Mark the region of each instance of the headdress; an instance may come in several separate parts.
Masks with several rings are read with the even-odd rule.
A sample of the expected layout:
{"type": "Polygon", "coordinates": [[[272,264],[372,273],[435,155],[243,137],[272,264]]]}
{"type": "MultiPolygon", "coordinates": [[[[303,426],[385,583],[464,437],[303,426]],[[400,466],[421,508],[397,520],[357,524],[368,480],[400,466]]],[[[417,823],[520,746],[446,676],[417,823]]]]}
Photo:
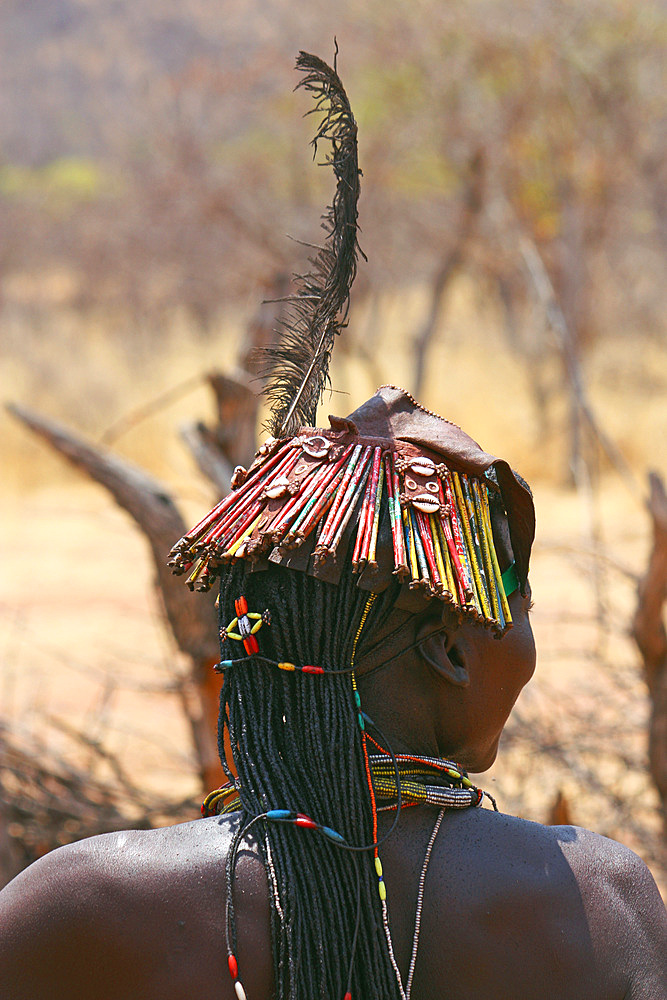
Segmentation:
{"type": "Polygon", "coordinates": [[[462,615],[479,620],[502,632],[511,622],[506,593],[517,586],[512,571],[503,578],[494,540],[490,504],[497,497],[507,514],[518,583],[525,586],[534,527],[533,498],[505,462],[484,452],[462,429],[420,406],[405,390],[383,385],[374,396],[347,418],[330,417],[330,428],[301,427],[295,435],[265,441],[249,470],[236,469],[232,492],[173,547],[170,560],[174,572],[186,573],[189,586],[205,591],[226,562],[244,558],[259,570],[269,562],[337,583],[343,571],[357,574],[360,588],[380,593],[396,577],[404,584],[397,606],[417,610],[434,596],[454,606],[462,615]]]}

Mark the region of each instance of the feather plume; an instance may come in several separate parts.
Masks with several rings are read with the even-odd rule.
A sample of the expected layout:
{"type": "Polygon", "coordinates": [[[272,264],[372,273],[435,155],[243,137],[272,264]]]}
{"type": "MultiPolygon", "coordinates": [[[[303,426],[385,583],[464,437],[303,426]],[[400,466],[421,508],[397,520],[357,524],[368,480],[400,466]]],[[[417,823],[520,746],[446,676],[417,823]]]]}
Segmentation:
{"type": "Polygon", "coordinates": [[[357,153],[357,126],[345,91],[337,72],[316,56],[300,51],[295,67],[304,75],[295,89],[304,88],[315,97],[315,106],[308,114],[323,112],[323,117],[312,143],[316,156],[319,143],[324,140],[332,145],[324,163],[333,168],[337,183],[334,199],[321,220],[326,237],[317,254],[309,259],[310,271],[296,277],[297,292],[289,298],[288,314],[281,326],[280,341],[258,352],[265,389],[273,411],[266,428],[275,438],[293,435],[301,425],[314,426],[318,404],[329,381],[329,365],[335,338],[347,323],[350,290],[356,274],[358,246],[357,239],[357,205],[360,189],[360,176],[357,153]]]}

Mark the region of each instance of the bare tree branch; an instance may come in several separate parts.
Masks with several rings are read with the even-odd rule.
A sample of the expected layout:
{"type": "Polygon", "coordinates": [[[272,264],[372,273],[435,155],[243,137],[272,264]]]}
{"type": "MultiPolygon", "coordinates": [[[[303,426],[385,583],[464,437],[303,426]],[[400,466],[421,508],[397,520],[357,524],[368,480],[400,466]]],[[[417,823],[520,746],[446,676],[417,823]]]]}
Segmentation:
{"type": "Polygon", "coordinates": [[[446,292],[452,277],[463,261],[469,241],[474,231],[483,203],[484,159],[482,151],[478,149],[470,160],[468,171],[468,180],[460,222],[456,240],[442,260],[434,278],[431,290],[431,301],[428,314],[419,332],[414,339],[415,363],[414,393],[417,398],[421,396],[423,385],[427,353],[437,328],[446,292]]]}
{"type": "Polygon", "coordinates": [[[667,634],[662,613],[667,596],[667,495],[663,481],[655,471],[649,475],[650,497],[647,505],[652,519],[653,533],[653,545],[646,573],[639,585],[637,607],[632,626],[632,633],[642,656],[646,681],[651,701],[651,716],[649,724],[649,764],[653,780],[658,790],[662,803],[665,834],[667,839],[667,634]]]}
{"type": "MultiPolygon", "coordinates": [[[[523,233],[520,237],[519,246],[527,269],[550,326],[556,337],[565,366],[574,420],[581,414],[613,467],[617,470],[635,498],[640,490],[630,467],[617,447],[601,428],[594,414],[585,389],[582,371],[575,347],[575,342],[541,256],[534,242],[523,233]]],[[[572,471],[576,484],[580,482],[580,469],[573,467],[572,471]]],[[[573,466],[578,465],[577,456],[573,456],[573,466]]]]}
{"type": "Polygon", "coordinates": [[[208,381],[215,395],[218,413],[218,423],[214,431],[218,446],[233,467],[240,464],[246,466],[252,461],[256,448],[256,430],[258,410],[260,398],[251,387],[251,375],[237,368],[234,372],[219,373],[215,372],[209,374],[208,381]]]}
{"type": "Polygon", "coordinates": [[[102,445],[108,446],[119,439],[123,435],[143,421],[159,412],[167,406],[186,395],[202,384],[206,376],[199,373],[171,387],[148,402],[125,414],[108,427],[101,436],[99,442],[102,445]]]}
{"type": "Polygon", "coordinates": [[[181,438],[191,453],[200,471],[214,486],[221,497],[226,495],[229,491],[234,467],[222,452],[213,432],[201,421],[184,423],[180,429],[181,438]]]}
{"type": "Polygon", "coordinates": [[[207,685],[210,668],[219,659],[212,597],[188,594],[180,580],[172,575],[167,566],[167,555],[174,541],[186,531],[184,522],[167,488],[125,460],[107,453],[99,447],[86,441],[61,425],[22,406],[10,404],[8,410],[76,467],[108,490],[118,505],[130,514],[148,541],[153,559],[155,574],[155,589],[177,646],[189,658],[192,676],[203,703],[188,715],[203,782],[207,788],[219,781],[220,772],[214,728],[210,724],[211,716],[217,713],[217,699],[214,707],[205,703],[214,695],[207,685]]]}

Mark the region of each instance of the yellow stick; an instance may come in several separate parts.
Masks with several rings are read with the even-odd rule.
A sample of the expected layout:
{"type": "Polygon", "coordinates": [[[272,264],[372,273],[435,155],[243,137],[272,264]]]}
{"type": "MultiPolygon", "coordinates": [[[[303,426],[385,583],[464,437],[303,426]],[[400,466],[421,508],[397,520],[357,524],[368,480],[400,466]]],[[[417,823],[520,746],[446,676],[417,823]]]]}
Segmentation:
{"type": "Polygon", "coordinates": [[[251,535],[261,518],[262,514],[260,513],[235,543],[223,554],[223,558],[233,557],[236,552],[243,542],[251,535]]]}
{"type": "MultiPolygon", "coordinates": [[[[512,617],[508,601],[502,581],[502,577],[495,549],[495,544],[491,543],[490,549],[494,572],[504,616],[507,624],[512,624],[512,617]]],[[[492,527],[487,489],[481,489],[482,508],[486,524],[487,531],[489,532],[489,539],[493,539],[492,527]]]]}

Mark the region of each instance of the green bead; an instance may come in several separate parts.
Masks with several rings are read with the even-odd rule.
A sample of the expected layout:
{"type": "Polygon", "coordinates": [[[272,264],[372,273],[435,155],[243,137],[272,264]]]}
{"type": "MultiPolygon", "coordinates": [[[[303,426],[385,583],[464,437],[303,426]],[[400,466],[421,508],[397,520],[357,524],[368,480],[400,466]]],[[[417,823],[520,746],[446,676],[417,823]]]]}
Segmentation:
{"type": "Polygon", "coordinates": [[[364,720],[361,714],[360,713],[358,717],[360,729],[363,731],[365,730],[365,725],[364,720]]]}
{"type": "Polygon", "coordinates": [[[356,706],[360,709],[361,707],[361,700],[358,691],[354,692],[356,706]]]}

